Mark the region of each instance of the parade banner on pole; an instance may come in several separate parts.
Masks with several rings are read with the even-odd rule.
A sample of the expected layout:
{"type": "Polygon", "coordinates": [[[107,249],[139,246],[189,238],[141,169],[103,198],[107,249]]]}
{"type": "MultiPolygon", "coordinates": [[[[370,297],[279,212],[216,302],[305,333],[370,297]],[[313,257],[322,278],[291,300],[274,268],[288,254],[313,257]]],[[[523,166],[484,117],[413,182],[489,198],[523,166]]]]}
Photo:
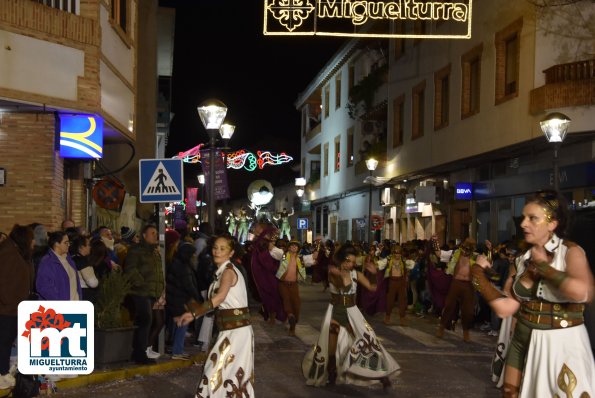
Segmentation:
{"type": "MultiPolygon", "coordinates": [[[[214,191],[215,200],[222,200],[230,198],[227,176],[227,172],[224,166],[224,160],[221,152],[217,149],[215,159],[215,184],[214,191]]],[[[208,185],[210,170],[210,154],[208,150],[201,151],[201,160],[203,167],[203,172],[205,175],[205,179],[208,185]]],[[[209,193],[212,187],[208,187],[208,191],[209,193]]]]}
{"type": "Polygon", "coordinates": [[[198,188],[187,188],[187,192],[186,197],[187,197],[186,212],[189,214],[197,214],[197,210],[196,206],[197,200],[197,194],[198,188]]]}

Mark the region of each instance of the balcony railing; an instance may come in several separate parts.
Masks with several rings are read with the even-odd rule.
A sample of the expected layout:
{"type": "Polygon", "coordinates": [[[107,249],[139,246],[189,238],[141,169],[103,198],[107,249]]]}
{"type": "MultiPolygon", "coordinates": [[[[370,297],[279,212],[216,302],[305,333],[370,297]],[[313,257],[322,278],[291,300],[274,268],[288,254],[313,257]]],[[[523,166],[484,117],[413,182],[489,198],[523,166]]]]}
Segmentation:
{"type": "Polygon", "coordinates": [[[533,90],[530,92],[530,110],[532,114],[538,114],[550,109],[580,106],[588,106],[595,105],[595,59],[591,59],[582,61],[552,66],[544,71],[546,79],[546,84],[533,90]]]}
{"type": "Polygon", "coordinates": [[[544,71],[546,79],[546,84],[589,79],[595,78],[595,59],[588,60],[558,65],[549,68],[544,71]]]}

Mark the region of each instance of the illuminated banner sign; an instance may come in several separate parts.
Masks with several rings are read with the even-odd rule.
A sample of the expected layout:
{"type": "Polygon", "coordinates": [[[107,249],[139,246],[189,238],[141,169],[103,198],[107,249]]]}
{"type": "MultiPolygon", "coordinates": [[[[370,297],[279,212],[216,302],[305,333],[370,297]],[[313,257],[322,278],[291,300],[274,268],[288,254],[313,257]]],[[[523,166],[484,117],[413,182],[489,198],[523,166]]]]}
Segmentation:
{"type": "Polygon", "coordinates": [[[103,120],[97,116],[91,115],[71,115],[59,114],[60,129],[59,130],[59,144],[60,156],[63,158],[102,159],[103,143],[103,120]]]}
{"type": "Polygon", "coordinates": [[[463,182],[459,182],[455,184],[455,199],[462,200],[472,200],[473,196],[473,194],[472,183],[463,182]]]}
{"type": "Polygon", "coordinates": [[[265,0],[263,34],[268,35],[306,35],[395,38],[434,38],[467,39],[471,38],[472,0],[433,1],[419,0],[368,1],[364,0],[265,0]],[[395,29],[395,22],[400,21],[435,22],[432,26],[407,32],[403,29],[395,29]],[[447,29],[437,29],[437,22],[449,24],[447,29]]]}

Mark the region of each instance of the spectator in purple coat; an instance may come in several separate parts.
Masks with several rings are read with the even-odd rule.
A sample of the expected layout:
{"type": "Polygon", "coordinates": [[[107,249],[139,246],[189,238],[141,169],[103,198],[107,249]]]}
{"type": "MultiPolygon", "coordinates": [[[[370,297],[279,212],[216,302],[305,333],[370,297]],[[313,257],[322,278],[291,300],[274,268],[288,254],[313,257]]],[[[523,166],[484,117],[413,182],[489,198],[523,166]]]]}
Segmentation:
{"type": "Polygon", "coordinates": [[[72,259],[68,253],[70,242],[67,234],[63,231],[52,232],[48,236],[48,243],[49,249],[47,254],[42,258],[37,272],[36,285],[37,291],[41,299],[46,300],[80,300],[82,297],[82,291],[77,269],[72,259]]]}

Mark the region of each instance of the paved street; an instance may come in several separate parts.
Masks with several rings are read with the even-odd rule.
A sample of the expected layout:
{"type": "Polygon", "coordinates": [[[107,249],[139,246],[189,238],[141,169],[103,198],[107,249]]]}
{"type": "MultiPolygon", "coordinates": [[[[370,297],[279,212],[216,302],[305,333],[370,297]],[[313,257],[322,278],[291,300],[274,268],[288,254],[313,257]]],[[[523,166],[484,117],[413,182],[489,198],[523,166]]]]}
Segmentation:
{"type": "MultiPolygon", "coordinates": [[[[448,332],[443,340],[434,337],[437,321],[434,317],[419,318],[411,314],[409,327],[386,326],[382,323],[383,315],[379,314],[373,317],[367,317],[388,350],[400,364],[402,371],[391,388],[384,392],[380,387],[368,388],[341,385],[330,388],[314,388],[305,385],[301,370],[301,358],[316,339],[329,293],[323,293],[321,285],[303,285],[301,289],[303,314],[296,331],[297,338],[287,336],[286,327],[279,323],[274,326],[264,323],[258,315],[253,316],[255,334],[256,354],[255,370],[256,384],[255,389],[259,397],[375,397],[379,396],[402,397],[442,397],[495,398],[501,395],[489,378],[489,365],[496,339],[478,331],[472,332],[472,343],[462,342],[462,332],[454,333],[448,332]]],[[[153,396],[177,398],[192,397],[194,388],[203,367],[198,365],[168,373],[139,377],[133,380],[115,382],[81,389],[59,391],[54,397],[86,397],[91,394],[95,397],[126,397],[130,398],[153,396]]]]}

